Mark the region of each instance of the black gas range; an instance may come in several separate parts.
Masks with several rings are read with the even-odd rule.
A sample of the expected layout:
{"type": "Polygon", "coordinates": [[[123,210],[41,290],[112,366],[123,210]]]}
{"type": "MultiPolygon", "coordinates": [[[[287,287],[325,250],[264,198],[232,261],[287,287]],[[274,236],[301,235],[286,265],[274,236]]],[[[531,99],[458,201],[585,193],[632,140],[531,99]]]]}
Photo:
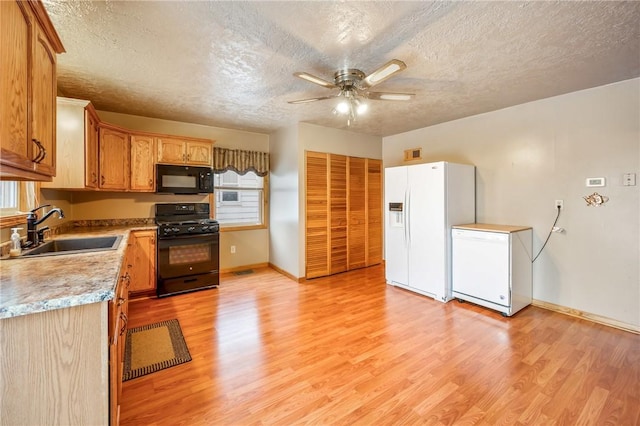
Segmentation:
{"type": "Polygon", "coordinates": [[[217,221],[210,218],[210,209],[208,203],[164,203],[155,205],[155,221],[158,226],[157,263],[157,296],[161,297],[199,290],[219,287],[219,225],[217,221]]]}

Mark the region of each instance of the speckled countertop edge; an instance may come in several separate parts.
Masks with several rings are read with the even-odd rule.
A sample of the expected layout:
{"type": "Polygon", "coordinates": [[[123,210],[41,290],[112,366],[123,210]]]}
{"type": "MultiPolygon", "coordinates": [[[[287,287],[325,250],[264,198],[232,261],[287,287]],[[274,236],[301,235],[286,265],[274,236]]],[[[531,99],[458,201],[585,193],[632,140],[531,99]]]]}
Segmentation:
{"type": "Polygon", "coordinates": [[[27,258],[0,260],[0,319],[7,318],[110,300],[114,298],[114,291],[118,281],[120,268],[127,248],[130,231],[155,229],[155,226],[123,226],[106,227],[78,227],[51,239],[61,239],[82,236],[99,236],[122,235],[123,237],[117,249],[86,253],[27,258]]]}

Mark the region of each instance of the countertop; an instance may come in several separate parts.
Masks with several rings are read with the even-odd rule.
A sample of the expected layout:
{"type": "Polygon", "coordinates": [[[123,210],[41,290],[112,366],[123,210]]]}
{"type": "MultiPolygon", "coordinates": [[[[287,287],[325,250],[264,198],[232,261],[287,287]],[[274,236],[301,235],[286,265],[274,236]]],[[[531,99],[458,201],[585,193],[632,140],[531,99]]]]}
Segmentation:
{"type": "Polygon", "coordinates": [[[16,258],[0,260],[0,319],[99,302],[114,299],[114,291],[118,281],[120,268],[128,245],[130,231],[157,229],[153,225],[137,225],[125,227],[78,227],[69,232],[46,240],[54,239],[75,238],[79,236],[99,236],[122,235],[123,237],[117,249],[76,254],[59,255],[30,258],[16,258]]]}
{"type": "Polygon", "coordinates": [[[458,225],[452,226],[453,229],[460,229],[482,231],[493,232],[506,233],[510,233],[517,232],[529,229],[533,229],[529,226],[505,225],[493,224],[477,223],[472,224],[468,224],[458,225]]]}

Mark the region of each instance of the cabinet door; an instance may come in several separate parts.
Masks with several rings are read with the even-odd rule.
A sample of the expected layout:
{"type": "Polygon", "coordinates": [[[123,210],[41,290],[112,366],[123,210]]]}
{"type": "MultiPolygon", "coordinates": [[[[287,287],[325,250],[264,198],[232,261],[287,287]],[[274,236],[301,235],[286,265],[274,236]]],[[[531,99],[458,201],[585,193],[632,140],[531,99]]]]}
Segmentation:
{"type": "Polygon", "coordinates": [[[0,162],[5,165],[32,171],[33,165],[31,154],[32,148],[28,133],[29,91],[29,60],[31,48],[30,14],[23,5],[13,1],[0,1],[0,93],[3,99],[0,103],[0,137],[1,149],[0,162]]]}
{"type": "Polygon", "coordinates": [[[129,186],[129,137],[127,133],[117,131],[101,127],[100,132],[99,145],[100,189],[126,190],[129,186]]]}
{"type": "Polygon", "coordinates": [[[202,142],[186,141],[186,161],[188,164],[199,165],[203,165],[208,166],[212,164],[212,147],[211,143],[202,142]]]}
{"type": "Polygon", "coordinates": [[[164,163],[183,164],[186,160],[186,145],[185,141],[179,139],[165,138],[157,138],[158,151],[157,163],[164,163]]]}
{"type": "Polygon", "coordinates": [[[307,152],[305,176],[306,186],[306,242],[305,246],[306,270],[305,274],[307,278],[325,276],[330,274],[330,265],[329,261],[331,248],[330,242],[329,211],[329,199],[328,154],[307,152]]]}
{"type": "Polygon", "coordinates": [[[149,136],[135,135],[131,135],[130,142],[131,148],[131,167],[130,188],[132,191],[153,192],[155,187],[155,172],[154,168],[155,162],[155,142],[153,137],[149,136]]]}
{"type": "Polygon", "coordinates": [[[347,229],[348,229],[347,206],[347,157],[340,155],[330,154],[330,185],[328,197],[330,204],[330,221],[331,225],[330,234],[331,239],[330,262],[330,273],[333,274],[348,270],[347,229]]]}
{"type": "Polygon", "coordinates": [[[366,266],[366,234],[367,236],[366,215],[367,206],[366,199],[366,159],[360,158],[350,157],[348,163],[348,217],[349,221],[348,230],[348,261],[349,269],[354,269],[366,266]]]}
{"type": "Polygon", "coordinates": [[[54,176],[56,164],[55,134],[56,100],[56,55],[46,36],[39,26],[35,26],[35,33],[32,77],[33,75],[32,88],[33,92],[32,103],[32,138],[43,152],[35,161],[37,172],[47,176],[54,176]]]}
{"type": "Polygon", "coordinates": [[[378,264],[382,262],[382,164],[381,160],[367,159],[367,182],[366,186],[367,206],[367,226],[366,233],[367,251],[366,266],[378,264]]]}
{"type": "Polygon", "coordinates": [[[85,109],[85,187],[90,188],[98,188],[99,184],[98,179],[98,151],[99,129],[97,115],[89,109],[85,109]]]}
{"type": "Polygon", "coordinates": [[[156,290],[156,231],[135,231],[130,235],[134,240],[133,246],[132,269],[132,280],[130,290],[131,292],[150,291],[156,290]]]}

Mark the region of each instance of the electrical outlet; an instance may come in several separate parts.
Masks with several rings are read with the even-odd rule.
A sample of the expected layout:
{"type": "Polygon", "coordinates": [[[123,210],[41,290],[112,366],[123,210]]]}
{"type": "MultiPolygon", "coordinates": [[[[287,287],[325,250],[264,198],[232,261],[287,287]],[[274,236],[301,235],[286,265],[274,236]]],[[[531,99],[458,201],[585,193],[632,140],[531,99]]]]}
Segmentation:
{"type": "Polygon", "coordinates": [[[562,210],[563,208],[563,200],[555,200],[555,205],[556,209],[558,208],[562,210]]]}
{"type": "Polygon", "coordinates": [[[234,245],[230,246],[230,250],[231,254],[235,254],[236,252],[236,247],[237,246],[234,245]]]}

